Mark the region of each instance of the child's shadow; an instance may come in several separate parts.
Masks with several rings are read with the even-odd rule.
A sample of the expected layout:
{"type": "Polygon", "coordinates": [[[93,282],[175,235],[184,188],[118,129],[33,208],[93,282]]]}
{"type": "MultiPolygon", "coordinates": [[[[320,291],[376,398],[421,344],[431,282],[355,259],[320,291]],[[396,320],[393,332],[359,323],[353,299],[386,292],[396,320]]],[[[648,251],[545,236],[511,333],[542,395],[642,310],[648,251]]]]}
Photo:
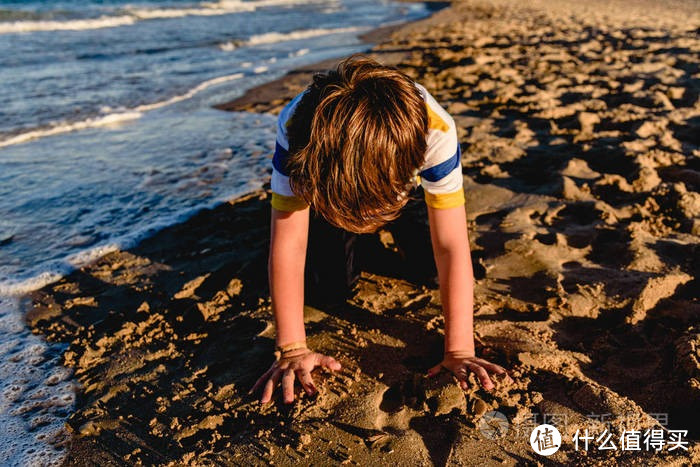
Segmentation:
{"type": "Polygon", "coordinates": [[[413,197],[402,211],[400,217],[388,224],[376,234],[363,236],[359,246],[360,262],[363,270],[389,277],[406,280],[418,286],[437,287],[437,273],[433,256],[428,219],[427,209],[423,198],[422,190],[416,190],[413,197]]]}

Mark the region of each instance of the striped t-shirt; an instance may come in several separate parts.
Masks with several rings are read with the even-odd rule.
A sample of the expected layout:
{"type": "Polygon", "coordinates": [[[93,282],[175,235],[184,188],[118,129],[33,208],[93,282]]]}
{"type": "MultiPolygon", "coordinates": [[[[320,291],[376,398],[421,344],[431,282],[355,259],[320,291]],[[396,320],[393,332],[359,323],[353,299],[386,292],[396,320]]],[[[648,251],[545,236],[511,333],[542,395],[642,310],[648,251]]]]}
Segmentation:
{"type": "MultiPolygon", "coordinates": [[[[426,203],[432,207],[440,209],[452,208],[464,204],[463,180],[461,166],[461,153],[454,122],[450,115],[439,105],[423,86],[416,84],[423,96],[426,105],[428,117],[428,132],[426,138],[427,147],[424,162],[417,172],[417,178],[424,190],[426,203]]],[[[278,210],[290,212],[304,209],[308,206],[304,201],[294,195],[290,187],[288,175],[285,169],[285,160],[288,156],[289,144],[287,132],[287,125],[304,93],[298,95],[283,108],[278,119],[276,145],[273,161],[273,170],[271,179],[272,197],[272,207],[278,210]]]]}

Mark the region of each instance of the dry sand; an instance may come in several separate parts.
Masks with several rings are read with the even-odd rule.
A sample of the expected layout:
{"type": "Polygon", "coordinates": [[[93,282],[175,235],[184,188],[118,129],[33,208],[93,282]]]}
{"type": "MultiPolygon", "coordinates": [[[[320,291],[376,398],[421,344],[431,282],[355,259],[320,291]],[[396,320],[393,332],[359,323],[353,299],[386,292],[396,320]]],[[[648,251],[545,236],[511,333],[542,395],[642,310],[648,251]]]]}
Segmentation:
{"type": "MultiPolygon", "coordinates": [[[[70,425],[73,435],[67,464],[288,464],[507,465],[540,463],[679,465],[700,463],[700,165],[700,75],[699,3],[615,2],[561,1],[465,1],[400,30],[374,51],[380,60],[396,64],[428,88],[456,119],[463,147],[463,161],[476,280],[476,333],[479,353],[511,369],[512,380],[489,394],[475,386],[464,393],[446,377],[428,382],[421,375],[440,359],[442,324],[438,291],[406,280],[388,230],[375,237],[376,265],[369,264],[354,297],[345,306],[305,310],[310,346],[337,357],[345,366],[340,374],[317,372],[318,397],[262,407],[245,392],[271,361],[274,334],[266,285],[266,252],[269,212],[267,193],[260,193],[200,214],[184,224],[169,228],[131,250],[113,253],[34,295],[27,322],[50,340],[71,343],[64,358],[82,387],[70,425]],[[689,451],[624,453],[617,451],[575,451],[570,439],[577,428],[599,434],[605,426],[586,415],[601,417],[617,437],[622,429],[658,427],[689,430],[689,451]],[[554,416],[566,442],[550,459],[537,456],[528,444],[530,418],[540,423],[545,415],[554,416]],[[506,436],[491,439],[478,428],[489,410],[501,411],[511,422],[506,436]]],[[[275,91],[225,106],[274,111],[304,84],[303,78],[279,82],[275,91]]]]}

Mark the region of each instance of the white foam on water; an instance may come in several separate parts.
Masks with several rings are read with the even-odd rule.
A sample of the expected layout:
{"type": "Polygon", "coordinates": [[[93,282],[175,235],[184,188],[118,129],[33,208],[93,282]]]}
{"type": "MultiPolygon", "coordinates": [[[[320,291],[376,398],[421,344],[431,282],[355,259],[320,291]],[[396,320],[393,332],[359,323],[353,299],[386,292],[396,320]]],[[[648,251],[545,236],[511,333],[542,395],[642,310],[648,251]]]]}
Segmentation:
{"type": "Polygon", "coordinates": [[[298,30],[286,33],[273,32],[256,35],[251,36],[245,43],[247,45],[255,45],[272,44],[282,42],[305,39],[334,34],[353,33],[370,30],[366,27],[344,27],[342,28],[319,28],[298,30]]]}
{"type": "Polygon", "coordinates": [[[0,281],[0,297],[18,297],[33,291],[38,290],[47,285],[57,281],[70,271],[69,266],[51,265],[46,265],[44,271],[28,279],[14,281],[12,280],[0,281]]]}
{"type": "Polygon", "coordinates": [[[132,25],[137,21],[137,17],[128,16],[104,16],[92,19],[77,19],[61,21],[49,20],[16,21],[12,22],[0,22],[0,34],[10,34],[43,31],[70,31],[109,28],[132,25]]]}
{"type": "MultiPolygon", "coordinates": [[[[362,27],[344,27],[342,28],[319,28],[298,30],[285,33],[274,32],[255,35],[246,40],[233,40],[222,43],[218,45],[219,49],[223,51],[232,51],[244,46],[251,46],[273,44],[283,42],[306,39],[328,35],[337,34],[365,32],[370,28],[362,27]]],[[[307,52],[310,49],[301,49],[307,52]]],[[[303,55],[304,53],[298,54],[303,55]]]]}
{"type": "Polygon", "coordinates": [[[213,2],[204,2],[200,4],[200,6],[214,9],[233,9],[237,8],[242,4],[254,6],[256,8],[263,8],[279,6],[289,6],[309,4],[328,4],[334,6],[339,6],[340,2],[337,0],[257,0],[241,2],[240,0],[221,0],[213,2]]]}
{"type": "Polygon", "coordinates": [[[252,12],[259,8],[278,6],[287,6],[306,3],[298,0],[263,0],[253,1],[223,0],[218,2],[203,2],[198,7],[182,8],[128,8],[121,11],[119,15],[85,19],[51,20],[27,20],[7,22],[0,22],[0,34],[12,34],[45,31],[75,31],[130,26],[141,20],[166,19],[180,18],[190,16],[217,16],[243,12],[252,12]]]}
{"type": "Polygon", "coordinates": [[[202,91],[210,87],[231,81],[243,78],[245,75],[242,73],[235,73],[233,74],[227,75],[211,79],[203,82],[181,95],[175,96],[163,101],[151,104],[147,104],[136,107],[134,110],[138,112],[144,112],[176,103],[190,98],[202,91]]]}
{"type": "Polygon", "coordinates": [[[0,441],[3,447],[0,451],[0,465],[35,466],[60,465],[65,455],[64,445],[69,436],[63,422],[74,408],[76,397],[76,388],[71,379],[72,371],[60,365],[60,356],[65,346],[47,343],[27,329],[23,321],[18,301],[7,297],[0,297],[0,441]]]}
{"type": "MultiPolygon", "coordinates": [[[[244,77],[244,73],[236,73],[214,78],[201,83],[183,94],[172,97],[163,101],[138,106],[134,108],[98,117],[92,117],[78,122],[58,122],[47,127],[34,129],[14,135],[0,141],[0,148],[23,143],[40,138],[92,128],[116,125],[141,118],[145,112],[173,104],[190,98],[207,88],[244,77]]],[[[108,107],[103,110],[112,110],[108,107]]]]}
{"type": "Polygon", "coordinates": [[[159,9],[131,8],[127,10],[130,14],[139,19],[157,19],[178,18],[188,16],[215,16],[240,12],[246,12],[255,11],[263,2],[245,2],[232,0],[225,2],[204,3],[198,8],[164,8],[159,9]]]}
{"type": "MultiPolygon", "coordinates": [[[[70,265],[71,269],[77,269],[86,266],[111,253],[119,250],[122,248],[129,248],[134,242],[128,242],[124,241],[123,243],[114,242],[96,247],[90,248],[81,252],[70,255],[66,258],[66,262],[70,265]]],[[[134,235],[135,239],[141,238],[144,235],[138,234],[134,235]]]]}
{"type": "Polygon", "coordinates": [[[236,49],[242,45],[242,42],[238,41],[229,41],[224,43],[223,43],[218,46],[222,51],[232,51],[236,49]]]}
{"type": "Polygon", "coordinates": [[[73,122],[57,122],[47,127],[34,129],[14,135],[6,139],[0,141],[0,148],[3,147],[26,142],[32,140],[44,137],[91,128],[109,126],[140,118],[143,114],[138,110],[131,110],[127,111],[114,113],[98,117],[92,117],[81,121],[73,122]]]}
{"type": "Polygon", "coordinates": [[[310,51],[311,50],[307,48],[303,48],[296,51],[297,52],[290,53],[289,57],[297,57],[305,55],[309,53],[310,51]]]}

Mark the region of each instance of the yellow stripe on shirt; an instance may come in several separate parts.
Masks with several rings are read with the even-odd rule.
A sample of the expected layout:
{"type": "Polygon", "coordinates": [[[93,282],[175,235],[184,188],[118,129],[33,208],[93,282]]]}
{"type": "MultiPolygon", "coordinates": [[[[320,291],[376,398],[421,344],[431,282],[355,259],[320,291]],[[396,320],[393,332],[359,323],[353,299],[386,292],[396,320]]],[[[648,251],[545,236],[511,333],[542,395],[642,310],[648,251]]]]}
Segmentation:
{"type": "Polygon", "coordinates": [[[281,211],[290,212],[299,211],[307,208],[308,206],[303,200],[295,196],[286,196],[275,193],[272,193],[271,204],[274,209],[281,211]]]}
{"type": "Polygon", "coordinates": [[[460,190],[451,193],[435,194],[425,191],[425,200],[427,205],[433,208],[440,209],[447,209],[464,205],[465,203],[465,198],[463,189],[458,189],[460,190]]]}
{"type": "Polygon", "coordinates": [[[444,132],[448,132],[449,128],[447,124],[430,106],[426,104],[427,111],[428,117],[428,128],[438,130],[444,132]]]}

